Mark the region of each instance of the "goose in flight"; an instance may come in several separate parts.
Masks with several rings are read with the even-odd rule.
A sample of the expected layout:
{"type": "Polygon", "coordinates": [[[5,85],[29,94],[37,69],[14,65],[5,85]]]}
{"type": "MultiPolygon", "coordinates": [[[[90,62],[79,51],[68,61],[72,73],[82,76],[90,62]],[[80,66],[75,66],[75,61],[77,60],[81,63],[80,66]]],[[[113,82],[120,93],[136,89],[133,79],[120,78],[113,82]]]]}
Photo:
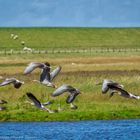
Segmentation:
{"type": "MultiPolygon", "coordinates": [[[[116,85],[111,85],[111,89],[118,91],[117,93],[121,96],[125,97],[126,98],[140,99],[140,96],[136,95],[132,93],[128,92],[125,90],[119,87],[114,86],[116,85]]],[[[115,92],[111,94],[110,95],[111,98],[113,96],[115,92]]],[[[110,88],[110,85],[109,86],[110,88]]]]}
{"type": "Polygon", "coordinates": [[[44,105],[47,105],[42,103],[32,94],[33,93],[27,92],[26,94],[31,101],[32,99],[34,106],[35,106],[40,109],[43,110],[45,110],[49,112],[50,113],[54,113],[59,111],[56,110],[51,110],[45,107],[44,105]]]}
{"type": "Polygon", "coordinates": [[[108,92],[108,90],[110,94],[114,94],[112,93],[116,92],[114,88],[112,90],[112,86],[119,87],[119,88],[123,88],[125,86],[121,85],[115,81],[111,80],[109,80],[105,79],[105,81],[104,79],[102,83],[97,83],[97,85],[103,84],[102,85],[102,93],[104,94],[108,92]]]}
{"type": "Polygon", "coordinates": [[[48,63],[47,62],[45,63],[36,62],[32,62],[29,64],[28,65],[24,71],[23,75],[24,73],[25,75],[31,73],[34,69],[39,68],[43,69],[47,67],[48,67],[48,63]]]}
{"type": "Polygon", "coordinates": [[[17,89],[21,87],[22,83],[23,84],[25,83],[22,81],[17,80],[19,79],[13,78],[6,78],[0,85],[0,86],[4,86],[9,84],[13,84],[16,89],[17,87],[17,89]]]}
{"type": "Polygon", "coordinates": [[[77,96],[81,93],[80,90],[73,87],[69,85],[65,84],[61,86],[56,89],[51,95],[51,96],[55,97],[60,95],[64,93],[64,92],[68,92],[69,94],[66,100],[66,103],[70,104],[71,109],[77,109],[77,106],[73,104],[73,102],[77,96]]]}
{"type": "Polygon", "coordinates": [[[50,71],[50,64],[49,63],[45,63],[47,67],[43,69],[42,70],[41,72],[39,81],[37,80],[33,80],[33,81],[41,83],[41,84],[55,88],[56,88],[55,84],[53,83],[52,82],[54,78],[58,75],[61,70],[61,66],[59,66],[56,68],[51,72],[50,71]]]}

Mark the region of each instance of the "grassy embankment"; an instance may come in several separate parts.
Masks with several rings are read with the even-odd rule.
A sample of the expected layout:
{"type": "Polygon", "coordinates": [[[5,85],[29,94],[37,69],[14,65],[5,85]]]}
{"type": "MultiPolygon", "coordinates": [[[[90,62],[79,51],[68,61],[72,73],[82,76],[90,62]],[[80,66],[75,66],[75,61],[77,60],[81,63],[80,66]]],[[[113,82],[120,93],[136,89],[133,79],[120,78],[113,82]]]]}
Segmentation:
{"type": "MultiPolygon", "coordinates": [[[[21,80],[25,81],[25,85],[24,85],[19,89],[14,89],[12,85],[6,86],[0,88],[0,98],[8,101],[7,107],[7,111],[0,111],[0,121],[43,121],[66,120],[75,120],[98,119],[109,119],[132,118],[140,118],[140,101],[131,99],[126,99],[117,95],[117,94],[109,100],[108,94],[105,95],[101,94],[101,87],[94,84],[97,82],[102,81],[102,79],[112,79],[118,81],[124,85],[126,90],[133,92],[140,95],[140,89],[139,85],[140,81],[140,52],[135,52],[131,53],[131,52],[109,53],[98,53],[92,54],[88,53],[70,54],[42,54],[10,55],[4,55],[0,56],[0,75],[5,77],[9,77],[14,76],[21,80]],[[55,80],[56,85],[60,86],[64,83],[70,84],[80,89],[82,93],[76,100],[75,102],[78,106],[78,110],[71,110],[65,102],[66,94],[59,97],[54,98],[50,97],[50,95],[54,89],[37,84],[32,82],[32,79],[38,78],[39,70],[34,71],[34,72],[27,76],[25,76],[22,74],[27,64],[32,61],[39,61],[43,62],[48,61],[53,65],[62,65],[62,70],[60,74],[55,80]],[[52,98],[55,101],[53,105],[50,106],[51,109],[57,109],[57,104],[61,103],[63,107],[67,108],[63,111],[58,113],[52,114],[40,110],[27,103],[26,104],[27,98],[24,94],[28,91],[33,92],[37,98],[41,100],[42,102],[52,98]]],[[[41,48],[48,47],[49,38],[54,41],[55,46],[62,47],[72,47],[71,43],[75,36],[75,42],[78,42],[78,38],[81,45],[72,45],[77,47],[85,47],[86,43],[90,42],[92,47],[103,47],[107,46],[114,47],[139,47],[140,43],[137,36],[140,32],[140,29],[84,29],[85,31],[81,29],[60,29],[62,28],[51,29],[0,29],[0,46],[10,48],[16,47],[15,48],[21,47],[20,44],[16,43],[20,40],[16,40],[15,45],[13,43],[14,40],[9,40],[9,34],[12,32],[19,34],[19,38],[21,36],[30,43],[30,47],[34,48],[43,47],[41,48]],[[41,41],[41,39],[37,40],[35,36],[39,36],[43,31],[45,35],[41,35],[46,39],[41,41]],[[61,30],[63,31],[62,36],[59,34],[61,30]],[[58,39],[55,38],[57,33],[58,39]],[[111,38],[109,38],[109,34],[111,34],[111,38]],[[48,42],[45,45],[44,41],[48,42]],[[67,41],[68,37],[70,42],[67,41]],[[69,35],[71,31],[71,37],[69,35]],[[28,35],[32,33],[32,36],[28,35]],[[78,32],[80,31],[84,34],[78,32]],[[80,35],[81,41],[79,38],[80,35]],[[62,44],[66,44],[63,46],[62,44]],[[30,32],[33,31],[34,33],[30,32]],[[35,41],[36,43],[32,42],[35,41]]]]}
{"type": "Polygon", "coordinates": [[[36,49],[40,49],[65,48],[73,48],[71,49],[78,48],[97,48],[95,47],[102,48],[139,48],[140,42],[139,35],[140,37],[140,28],[116,28],[118,29],[110,28],[0,28],[0,49],[4,48],[11,49],[21,49],[22,47],[20,43],[20,41],[24,41],[26,42],[28,47],[36,49]],[[18,40],[14,40],[10,39],[10,34],[12,33],[16,34],[20,37],[19,38],[18,40]]]}

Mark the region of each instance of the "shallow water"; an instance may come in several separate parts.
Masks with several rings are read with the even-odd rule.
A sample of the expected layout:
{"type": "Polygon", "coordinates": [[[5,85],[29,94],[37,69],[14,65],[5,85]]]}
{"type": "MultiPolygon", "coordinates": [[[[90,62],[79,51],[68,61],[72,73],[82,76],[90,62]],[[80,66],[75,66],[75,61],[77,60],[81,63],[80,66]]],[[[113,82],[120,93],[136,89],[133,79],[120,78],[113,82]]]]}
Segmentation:
{"type": "Polygon", "coordinates": [[[5,140],[11,139],[16,140],[14,139],[21,140],[23,139],[28,140],[140,140],[140,119],[133,119],[131,120],[111,120],[85,121],[81,121],[61,122],[4,122],[0,123],[0,140],[5,140]]]}

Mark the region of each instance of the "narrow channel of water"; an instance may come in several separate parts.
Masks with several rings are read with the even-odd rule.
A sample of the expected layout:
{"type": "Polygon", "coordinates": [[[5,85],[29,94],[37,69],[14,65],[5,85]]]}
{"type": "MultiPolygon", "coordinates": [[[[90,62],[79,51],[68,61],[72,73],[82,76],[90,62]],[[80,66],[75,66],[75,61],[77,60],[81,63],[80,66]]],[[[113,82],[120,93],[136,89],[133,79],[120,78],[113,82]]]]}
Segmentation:
{"type": "Polygon", "coordinates": [[[129,120],[113,120],[83,121],[62,122],[1,122],[0,125],[0,140],[9,140],[7,139],[20,140],[24,139],[27,140],[140,140],[140,119],[133,119],[129,120]]]}

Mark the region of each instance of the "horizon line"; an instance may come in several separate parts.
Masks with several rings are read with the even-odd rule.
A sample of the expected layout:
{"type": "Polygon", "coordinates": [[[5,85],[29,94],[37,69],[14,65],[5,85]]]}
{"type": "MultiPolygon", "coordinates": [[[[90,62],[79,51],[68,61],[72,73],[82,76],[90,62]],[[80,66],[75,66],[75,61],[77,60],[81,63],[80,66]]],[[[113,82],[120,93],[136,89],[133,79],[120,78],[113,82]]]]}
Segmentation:
{"type": "Polygon", "coordinates": [[[0,26],[0,28],[140,28],[140,26],[0,26]]]}

